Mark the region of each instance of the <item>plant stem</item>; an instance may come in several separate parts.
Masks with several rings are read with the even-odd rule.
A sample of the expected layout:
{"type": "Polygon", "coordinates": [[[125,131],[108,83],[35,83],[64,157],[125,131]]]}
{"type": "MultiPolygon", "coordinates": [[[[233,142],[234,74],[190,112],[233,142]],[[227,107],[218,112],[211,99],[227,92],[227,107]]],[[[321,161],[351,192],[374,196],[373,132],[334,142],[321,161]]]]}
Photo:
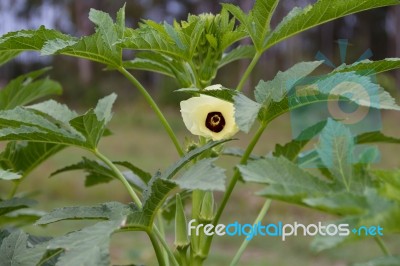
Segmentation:
{"type": "Polygon", "coordinates": [[[241,91],[242,90],[245,83],[249,77],[252,71],[260,58],[262,54],[262,53],[257,51],[252,60],[243,74],[241,79],[236,89],[237,91],[241,91]]]}
{"type": "Polygon", "coordinates": [[[124,68],[119,66],[118,71],[121,73],[138,89],[150,106],[155,112],[157,116],[167,132],[175,147],[180,156],[184,155],[183,149],[182,149],[178,140],[174,132],[166,119],[156,103],[151,96],[139,81],[129,72],[124,68]]]}
{"type": "Polygon", "coordinates": [[[174,254],[171,251],[169,247],[164,238],[160,232],[157,228],[158,227],[153,226],[153,232],[158,239],[162,245],[164,249],[167,253],[170,260],[174,266],[179,266],[179,264],[176,259],[174,254]]]}
{"type": "Polygon", "coordinates": [[[93,152],[96,156],[97,157],[102,161],[109,167],[110,167],[113,172],[114,172],[116,176],[123,184],[128,191],[132,199],[139,209],[143,208],[142,207],[142,203],[141,201],[131,186],[125,178],[121,173],[117,167],[106,157],[100,153],[96,148],[93,152]]]}
{"type": "MultiPolygon", "coordinates": [[[[165,237],[165,233],[164,226],[161,213],[162,212],[158,211],[157,216],[158,225],[160,236],[160,237],[164,239],[165,237]]],[[[167,250],[164,250],[163,253],[164,257],[167,258],[168,258],[168,254],[167,250]]],[[[167,260],[166,259],[167,266],[169,265],[169,261],[167,260]]],[[[168,249],[169,251],[169,248],[168,249]]]]}
{"type": "MultiPolygon", "coordinates": [[[[240,171],[236,170],[234,175],[230,181],[227,190],[224,195],[223,199],[220,206],[217,211],[216,215],[213,221],[213,225],[217,224],[228,201],[238,180],[240,176],[240,171]]],[[[251,141],[244,153],[240,162],[240,164],[246,164],[248,159],[250,156],[256,144],[260,138],[265,129],[267,125],[266,123],[262,123],[251,141]]]]}
{"type": "MultiPolygon", "coordinates": [[[[247,236],[242,243],[239,249],[235,255],[230,265],[232,266],[236,265],[239,261],[241,257],[241,256],[247,247],[251,240],[247,240],[247,236]]],[[[254,224],[256,224],[261,221],[268,211],[272,201],[271,199],[267,199],[264,204],[262,208],[259,213],[259,214],[254,222],[254,224]]]]}
{"type": "MultiPolygon", "coordinates": [[[[240,172],[236,169],[234,174],[228,185],[227,189],[224,195],[221,203],[213,220],[212,224],[215,226],[218,224],[220,218],[238,180],[240,176],[240,172]]],[[[244,153],[240,162],[240,164],[245,164],[250,156],[255,146],[259,140],[266,127],[269,124],[266,122],[262,122],[260,126],[244,153]]],[[[202,249],[202,254],[205,258],[208,255],[213,237],[212,235],[207,237],[206,241],[202,249]]]]}
{"type": "Polygon", "coordinates": [[[153,231],[146,231],[150,239],[153,246],[154,250],[156,254],[157,260],[159,265],[166,266],[166,261],[165,263],[163,252],[157,240],[157,238],[153,231]]]}
{"type": "Polygon", "coordinates": [[[374,238],[376,242],[386,257],[387,256],[391,256],[391,254],[384,242],[382,238],[379,236],[375,236],[374,238]]]}
{"type": "Polygon", "coordinates": [[[18,189],[20,182],[23,177],[22,177],[19,179],[14,181],[13,183],[13,187],[8,196],[9,199],[13,198],[15,195],[18,189]]]}

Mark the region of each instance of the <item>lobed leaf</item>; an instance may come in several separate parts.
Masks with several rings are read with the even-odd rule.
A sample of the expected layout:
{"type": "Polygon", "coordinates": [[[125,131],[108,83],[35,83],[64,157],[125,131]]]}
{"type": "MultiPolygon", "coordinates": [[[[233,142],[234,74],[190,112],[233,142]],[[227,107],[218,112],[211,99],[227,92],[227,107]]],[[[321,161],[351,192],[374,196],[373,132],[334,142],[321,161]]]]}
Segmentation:
{"type": "Polygon", "coordinates": [[[241,45],[224,54],[223,55],[219,63],[219,64],[218,68],[220,68],[235,61],[243,59],[250,59],[254,57],[256,51],[255,50],[254,46],[248,45],[241,45]]]}
{"type": "Polygon", "coordinates": [[[270,21],[272,16],[279,1],[280,0],[256,0],[254,5],[252,9],[249,14],[245,14],[239,7],[232,4],[223,4],[223,9],[228,11],[236,17],[245,28],[247,32],[252,40],[255,47],[257,51],[261,51],[263,47],[264,41],[266,37],[270,30],[270,21]]]}
{"type": "Polygon", "coordinates": [[[302,9],[295,7],[266,38],[263,47],[263,51],[274,45],[294,35],[311,28],[338,18],[351,14],[371,9],[387,6],[400,4],[398,0],[383,0],[379,1],[371,0],[320,0],[313,4],[302,9]]]}
{"type": "Polygon", "coordinates": [[[35,168],[41,163],[51,156],[65,148],[65,146],[63,145],[48,143],[31,142],[21,141],[10,141],[7,145],[5,149],[0,155],[0,164],[3,169],[9,169],[15,172],[18,172],[21,176],[25,177],[35,168]]]}
{"type": "Polygon", "coordinates": [[[225,170],[214,165],[215,158],[209,158],[200,160],[191,167],[181,176],[178,178],[170,180],[178,185],[182,189],[189,189],[193,190],[197,189],[206,190],[213,190],[225,191],[225,170]]]}
{"type": "Polygon", "coordinates": [[[112,94],[99,101],[95,109],[90,111],[83,115],[75,117],[66,123],[69,118],[76,115],[64,107],[59,105],[55,105],[54,102],[46,103],[56,108],[55,110],[42,110],[45,108],[35,108],[39,110],[19,107],[9,110],[0,111],[0,121],[4,127],[0,129],[0,140],[18,140],[38,142],[44,142],[63,145],[73,145],[89,149],[94,149],[97,145],[100,139],[106,133],[105,125],[111,118],[111,107],[116,98],[116,94],[112,94]]]}
{"type": "Polygon", "coordinates": [[[225,177],[223,170],[213,165],[213,160],[209,159],[201,160],[193,166],[185,173],[181,176],[177,178],[173,178],[179,170],[192,160],[204,152],[214,147],[227,141],[228,140],[223,140],[219,141],[212,141],[201,147],[199,147],[189,152],[176,163],[167,169],[165,172],[154,175],[148,183],[146,188],[143,192],[143,208],[134,212],[128,216],[126,226],[136,228],[145,228],[150,226],[153,224],[154,218],[158,210],[165,201],[169,193],[178,186],[182,189],[221,190],[225,177]],[[211,177],[212,182],[209,181],[211,177]]]}
{"type": "Polygon", "coordinates": [[[55,30],[47,29],[42,25],[39,29],[35,30],[22,30],[14,32],[10,32],[0,37],[0,65],[1,65],[16,57],[21,53],[27,51],[40,51],[46,42],[56,39],[65,40],[69,38],[68,36],[61,33],[55,30]]]}
{"type": "Polygon", "coordinates": [[[41,217],[36,223],[38,225],[43,225],[65,220],[80,220],[84,219],[86,220],[90,219],[105,220],[116,220],[120,219],[124,217],[131,211],[131,207],[127,205],[117,202],[109,202],[91,206],[65,207],[52,210],[51,212],[41,217]]]}
{"type": "Polygon", "coordinates": [[[249,132],[252,126],[257,118],[260,111],[262,107],[262,105],[258,103],[251,100],[242,94],[239,93],[239,94],[234,97],[234,109],[235,121],[238,125],[239,129],[247,133],[249,132]]]}
{"type": "Polygon", "coordinates": [[[43,79],[37,79],[49,70],[51,68],[43,68],[43,69],[31,72],[27,74],[22,75],[11,81],[0,91],[0,110],[12,109],[16,107],[21,105],[25,105],[43,97],[51,95],[56,95],[60,94],[62,90],[60,84],[47,78],[43,79]]]}
{"type": "Polygon", "coordinates": [[[53,239],[48,242],[47,247],[48,250],[54,250],[61,249],[64,251],[59,258],[56,265],[62,266],[71,265],[92,265],[107,266],[110,264],[109,251],[110,238],[112,233],[121,227],[121,221],[115,220],[111,221],[106,221],[97,223],[91,226],[86,227],[78,231],[72,232],[64,236],[58,237],[53,239]]]}
{"type": "Polygon", "coordinates": [[[317,152],[323,163],[327,167],[334,178],[336,182],[340,182],[345,185],[346,189],[350,189],[350,183],[352,182],[353,174],[353,167],[352,167],[354,151],[354,146],[353,137],[349,129],[342,124],[331,119],[328,119],[327,123],[321,133],[317,152]]]}
{"type": "Polygon", "coordinates": [[[355,72],[362,75],[372,75],[400,68],[400,58],[386,58],[382,60],[373,61],[369,60],[368,59],[356,62],[350,65],[344,65],[344,64],[335,69],[334,72],[355,72]]]}
{"type": "Polygon", "coordinates": [[[26,208],[36,204],[36,201],[26,198],[21,198],[16,197],[9,199],[0,201],[0,215],[3,215],[19,209],[26,208]]]}
{"type": "Polygon", "coordinates": [[[257,193],[259,195],[300,204],[304,204],[303,199],[311,197],[322,196],[331,191],[331,185],[328,183],[312,175],[300,168],[295,164],[282,157],[277,158],[266,158],[252,161],[245,165],[238,166],[243,178],[247,182],[252,182],[268,184],[268,187],[257,193]]]}
{"type": "Polygon", "coordinates": [[[304,130],[294,139],[284,145],[277,144],[273,153],[273,156],[277,157],[281,156],[285,157],[291,161],[295,160],[300,152],[305,146],[308,143],[323,130],[327,123],[325,119],[324,121],[319,122],[304,130]]]}
{"type": "Polygon", "coordinates": [[[322,64],[322,61],[316,61],[312,62],[301,62],[294,65],[294,66],[283,72],[279,71],[273,80],[265,82],[261,80],[256,87],[255,94],[255,98],[258,103],[262,104],[267,103],[270,101],[278,102],[282,100],[298,81],[309,75],[312,72],[319,66],[322,64]]]}

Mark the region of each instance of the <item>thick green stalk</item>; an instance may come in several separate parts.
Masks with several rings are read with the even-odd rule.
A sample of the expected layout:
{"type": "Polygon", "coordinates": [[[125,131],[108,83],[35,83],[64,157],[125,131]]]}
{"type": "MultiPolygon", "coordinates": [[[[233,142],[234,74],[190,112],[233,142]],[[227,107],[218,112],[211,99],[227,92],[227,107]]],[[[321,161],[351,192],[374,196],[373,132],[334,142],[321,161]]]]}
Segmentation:
{"type": "Polygon", "coordinates": [[[240,91],[242,90],[245,83],[249,77],[252,71],[256,65],[260,58],[262,54],[261,52],[256,52],[256,53],[242,76],[242,77],[236,89],[236,90],[240,91]]]}
{"type": "Polygon", "coordinates": [[[19,179],[14,181],[13,183],[13,187],[8,196],[9,199],[13,198],[15,195],[17,191],[21,181],[23,177],[22,177],[19,179]]]}
{"type": "Polygon", "coordinates": [[[153,226],[152,231],[153,229],[153,232],[158,239],[162,245],[164,249],[167,253],[170,260],[173,266],[179,266],[179,264],[176,259],[175,256],[170,249],[164,238],[157,228],[158,227],[153,226]]]}
{"type": "Polygon", "coordinates": [[[155,235],[153,231],[146,231],[150,239],[153,246],[154,250],[156,254],[157,260],[159,265],[166,266],[166,261],[165,263],[163,251],[160,246],[157,240],[157,236],[155,235]]]}
{"type": "MultiPolygon", "coordinates": [[[[213,220],[212,224],[215,226],[217,225],[222,214],[230,197],[237,182],[240,176],[240,172],[236,169],[234,174],[228,185],[226,192],[225,192],[221,203],[213,220]]],[[[250,156],[255,146],[259,140],[266,127],[269,124],[266,122],[262,122],[260,126],[244,153],[240,162],[240,164],[245,164],[250,156]]],[[[213,237],[213,235],[207,237],[206,241],[202,249],[202,254],[201,254],[204,259],[208,255],[213,237]]]]}
{"type": "Polygon", "coordinates": [[[157,116],[167,132],[175,147],[180,156],[184,156],[184,152],[180,145],[180,144],[174,132],[166,119],[156,103],[151,96],[138,80],[129,72],[124,68],[119,66],[118,71],[121,73],[138,89],[150,106],[155,112],[157,116]]]}
{"type": "MultiPolygon", "coordinates": [[[[250,242],[251,241],[246,239],[248,238],[245,238],[236,254],[235,255],[230,265],[232,266],[237,265],[243,253],[247,247],[250,242]]],[[[264,204],[257,217],[253,224],[257,224],[257,223],[262,221],[263,217],[265,216],[268,211],[272,201],[271,199],[267,199],[264,204]]]]}
{"type": "MultiPolygon", "coordinates": [[[[161,243],[171,261],[172,261],[174,266],[177,266],[178,264],[175,257],[171,251],[168,245],[165,241],[163,235],[159,231],[155,225],[153,225],[152,229],[146,231],[148,234],[153,244],[156,253],[161,252],[162,259],[163,265],[167,265],[164,258],[164,252],[160,247],[160,250],[156,250],[159,246],[157,240],[161,243]],[[153,242],[153,241],[157,242],[156,247],[153,242]]],[[[93,153],[108,166],[110,167],[118,178],[124,185],[128,191],[128,192],[139,209],[143,208],[142,203],[137,195],[120,171],[108,158],[103,155],[96,149],[93,153]]],[[[157,254],[157,258],[158,258],[160,254],[157,254]]],[[[161,266],[160,259],[159,261],[161,266]]]]}
{"type": "MultiPolygon", "coordinates": [[[[158,211],[157,216],[158,225],[160,236],[160,237],[164,239],[165,238],[165,234],[164,225],[163,223],[161,211],[158,211]]],[[[167,266],[169,266],[169,261],[167,260],[168,258],[168,253],[166,249],[165,251],[164,249],[163,254],[166,259],[166,262],[167,266]]],[[[169,248],[168,249],[169,251],[169,248]]]]}
{"type": "Polygon", "coordinates": [[[95,155],[97,157],[107,165],[114,172],[116,176],[123,184],[127,190],[130,195],[132,199],[139,209],[143,208],[142,207],[142,203],[141,201],[131,186],[119,170],[107,157],[103,155],[96,149],[93,152],[95,155]]]}
{"type": "Polygon", "coordinates": [[[384,242],[380,236],[375,236],[374,238],[376,242],[386,257],[387,256],[391,256],[391,254],[384,242]]]}
{"type": "MultiPolygon", "coordinates": [[[[234,175],[231,180],[225,193],[222,201],[220,206],[217,211],[216,215],[213,221],[213,223],[215,226],[218,222],[229,199],[237,182],[239,177],[240,177],[240,171],[236,170],[234,175]]],[[[266,123],[262,123],[245,151],[240,162],[240,164],[246,164],[248,159],[250,156],[255,146],[259,140],[267,125],[266,123]]]]}
{"type": "MultiPolygon", "coordinates": [[[[192,193],[192,219],[194,219],[197,221],[192,225],[197,226],[199,221],[199,217],[202,200],[204,195],[204,191],[200,190],[194,190],[192,193]]],[[[192,233],[191,236],[191,245],[190,252],[191,262],[194,258],[195,254],[199,252],[200,246],[200,236],[195,235],[197,234],[192,233]]]]}

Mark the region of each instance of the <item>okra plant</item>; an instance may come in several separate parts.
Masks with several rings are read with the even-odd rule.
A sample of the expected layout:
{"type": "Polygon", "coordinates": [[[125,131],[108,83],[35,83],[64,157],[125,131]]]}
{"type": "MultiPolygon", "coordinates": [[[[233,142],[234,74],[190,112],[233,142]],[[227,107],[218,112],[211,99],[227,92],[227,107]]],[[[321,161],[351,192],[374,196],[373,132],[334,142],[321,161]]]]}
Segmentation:
{"type": "MultiPolygon", "coordinates": [[[[283,114],[322,103],[329,109],[332,105],[354,104],[365,110],[400,110],[395,101],[371,76],[400,67],[400,58],[392,58],[341,65],[330,72],[321,74],[321,61],[301,62],[276,75],[271,81],[261,81],[245,95],[242,89],[265,51],[288,38],[314,27],[347,15],[371,9],[400,4],[399,0],[320,0],[303,8],[294,8],[274,29],[269,26],[279,0],[256,0],[249,13],[232,4],[222,4],[219,14],[188,15],[187,20],[171,24],[144,20],[135,28],[125,27],[124,6],[117,12],[115,21],[106,12],[90,9],[89,18],[95,26],[94,34],[77,38],[43,26],[35,30],[21,30],[8,33],[0,37],[0,63],[4,64],[26,51],[36,51],[44,56],[64,55],[95,61],[109,70],[121,73],[151,106],[181,158],[162,172],[149,173],[133,162],[114,161],[100,150],[97,144],[113,131],[106,127],[111,118],[115,94],[102,98],[94,108],[81,115],[54,100],[37,101],[43,97],[61,93],[61,84],[44,76],[49,69],[42,69],[14,78],[0,92],[0,140],[6,143],[0,157],[0,179],[14,184],[8,195],[0,195],[0,221],[4,226],[0,234],[0,265],[110,265],[109,251],[110,237],[116,232],[143,231],[149,236],[158,265],[200,265],[210,263],[207,259],[221,218],[235,188],[243,182],[253,182],[261,187],[256,196],[266,197],[264,207],[254,215],[256,225],[266,214],[273,199],[336,215],[333,224],[348,224],[350,229],[365,226],[378,226],[384,230],[384,238],[377,233],[373,237],[384,254],[364,265],[400,265],[400,258],[390,253],[395,249],[384,244],[385,236],[400,232],[400,171],[395,169],[378,169],[370,167],[378,157],[377,149],[366,144],[382,142],[399,145],[400,139],[384,135],[380,130],[354,131],[347,119],[327,118],[302,129],[299,135],[284,145],[279,144],[262,156],[253,153],[254,148],[272,121],[283,114]],[[91,156],[51,174],[80,169],[87,173],[85,185],[90,186],[115,180],[121,183],[132,202],[101,202],[91,206],[61,207],[48,213],[28,212],[35,202],[18,188],[35,168],[53,155],[71,146],[83,149],[91,156]],[[191,142],[178,139],[168,120],[148,91],[130,70],[155,72],[175,79],[179,85],[174,93],[188,95],[175,109],[180,111],[191,142]],[[63,236],[43,237],[30,235],[18,227],[28,224],[45,225],[62,220],[98,220],[86,227],[63,236]],[[235,89],[213,83],[218,71],[227,64],[249,59],[249,63],[235,89]],[[232,176],[228,177],[218,163],[219,158],[232,155],[240,157],[240,162],[232,166],[232,176]],[[252,135],[245,150],[233,149],[235,135],[239,130],[252,135]],[[163,227],[167,219],[174,220],[175,231],[173,243],[168,241],[163,227]],[[122,55],[124,50],[135,50],[133,59],[122,55]],[[214,191],[224,191],[221,200],[214,199],[214,191]],[[164,212],[172,210],[176,215],[162,216],[164,212]],[[315,145],[310,150],[307,144],[316,139],[315,145]],[[242,39],[250,39],[251,44],[243,44],[242,39]],[[201,225],[204,230],[194,230],[201,225]]],[[[315,235],[312,249],[323,250],[366,238],[351,233],[344,236],[315,235]]],[[[231,263],[237,265],[250,240],[246,237],[231,263]]]]}

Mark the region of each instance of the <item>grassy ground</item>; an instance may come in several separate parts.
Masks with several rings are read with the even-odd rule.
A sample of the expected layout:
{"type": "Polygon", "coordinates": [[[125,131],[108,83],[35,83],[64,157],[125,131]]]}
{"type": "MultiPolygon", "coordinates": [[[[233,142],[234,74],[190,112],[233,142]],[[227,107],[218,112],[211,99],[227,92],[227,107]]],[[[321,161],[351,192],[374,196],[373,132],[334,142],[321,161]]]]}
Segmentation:
{"type": "MultiPolygon", "coordinates": [[[[115,134],[101,141],[100,150],[112,160],[127,160],[151,172],[164,169],[178,158],[173,146],[150,109],[141,104],[133,106],[117,107],[110,128],[115,134]]],[[[21,186],[19,191],[37,192],[35,197],[39,202],[37,208],[47,211],[57,207],[90,204],[108,201],[129,202],[129,197],[121,184],[116,181],[90,188],[85,188],[83,174],[79,172],[64,173],[49,179],[49,174],[59,168],[78,161],[82,155],[91,155],[76,149],[70,148],[53,157],[36,170],[32,174],[21,186]]],[[[351,244],[337,249],[316,254],[309,250],[310,237],[293,237],[284,242],[271,237],[256,237],[251,243],[241,261],[241,265],[345,265],[349,262],[365,260],[380,255],[380,251],[372,239],[364,242],[351,244]]],[[[112,239],[111,249],[113,264],[124,265],[132,263],[156,265],[155,256],[146,235],[139,232],[115,234],[112,239]]],[[[221,222],[227,223],[237,221],[251,224],[265,200],[252,195],[258,189],[253,185],[238,184],[221,222]]],[[[264,223],[277,222],[292,223],[296,221],[306,224],[329,220],[333,217],[300,207],[274,201],[269,212],[264,219],[264,223]]],[[[256,154],[265,154],[272,150],[276,143],[284,143],[290,139],[291,135],[289,116],[284,116],[271,124],[255,150],[256,154]]],[[[226,265],[235,253],[243,238],[239,237],[215,237],[214,245],[206,265],[226,265]]],[[[26,229],[39,235],[60,235],[83,226],[87,222],[61,222],[44,227],[30,227],[26,229]]],[[[392,145],[382,145],[382,159],[378,166],[387,167],[398,167],[399,163],[397,154],[398,146],[392,145]]],[[[383,113],[383,131],[390,135],[400,135],[399,114],[383,113]]],[[[166,110],[168,117],[181,140],[190,135],[184,127],[179,114],[172,110],[166,110]]],[[[245,147],[249,139],[248,135],[238,134],[238,140],[229,145],[245,147]]],[[[400,246],[399,238],[391,237],[386,239],[393,252],[400,246]]],[[[231,159],[218,162],[225,167],[230,169],[234,161],[231,159]]],[[[173,229],[170,224],[167,228],[169,243],[173,241],[173,229]]],[[[1,182],[0,192],[5,193],[9,187],[1,182]]],[[[220,200],[221,194],[217,192],[216,199],[220,200]]]]}

